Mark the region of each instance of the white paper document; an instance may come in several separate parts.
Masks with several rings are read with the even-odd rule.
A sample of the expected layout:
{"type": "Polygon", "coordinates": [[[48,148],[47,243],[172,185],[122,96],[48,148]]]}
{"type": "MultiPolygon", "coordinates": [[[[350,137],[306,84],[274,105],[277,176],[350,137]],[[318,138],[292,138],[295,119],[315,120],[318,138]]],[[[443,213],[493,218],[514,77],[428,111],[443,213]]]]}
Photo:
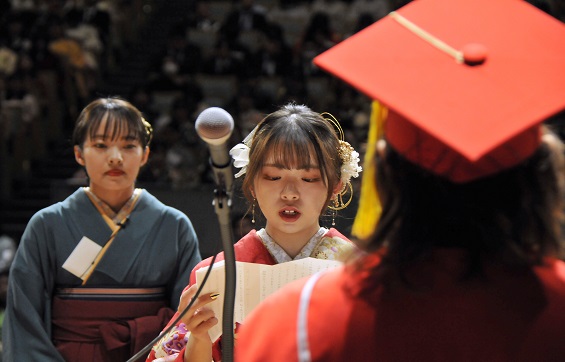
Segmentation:
{"type": "Polygon", "coordinates": [[[62,267],[81,279],[92,264],[96,258],[102,247],[90,239],[84,236],[79,242],[62,266],[62,267]]]}
{"type": "MultiPolygon", "coordinates": [[[[274,265],[269,265],[240,262],[236,262],[236,288],[234,308],[234,322],[242,323],[246,316],[266,297],[290,282],[313,274],[319,271],[331,269],[343,264],[339,261],[310,258],[306,258],[274,265]]],[[[219,321],[209,332],[213,342],[222,334],[222,321],[225,286],[225,261],[215,263],[203,289],[201,295],[212,293],[220,293],[219,297],[207,306],[213,310],[219,321]]],[[[200,285],[209,267],[204,267],[196,271],[196,283],[200,285]]]]}

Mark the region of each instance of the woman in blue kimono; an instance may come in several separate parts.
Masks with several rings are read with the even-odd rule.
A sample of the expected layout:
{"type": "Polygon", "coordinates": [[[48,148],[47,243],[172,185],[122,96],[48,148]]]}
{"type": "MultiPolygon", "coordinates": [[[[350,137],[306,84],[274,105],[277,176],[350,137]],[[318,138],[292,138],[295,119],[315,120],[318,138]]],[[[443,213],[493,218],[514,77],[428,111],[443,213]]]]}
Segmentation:
{"type": "Polygon", "coordinates": [[[73,134],[74,153],[77,162],[86,168],[90,186],[80,188],[65,200],[41,210],[31,218],[23,235],[10,271],[7,307],[3,330],[4,357],[11,361],[125,361],[154,338],[172,316],[193,267],[201,260],[197,237],[190,221],[184,213],[163,204],[145,190],[134,187],[140,169],[148,160],[152,128],[139,111],[127,101],[116,98],[100,98],[87,105],[79,115],[73,134]]]}

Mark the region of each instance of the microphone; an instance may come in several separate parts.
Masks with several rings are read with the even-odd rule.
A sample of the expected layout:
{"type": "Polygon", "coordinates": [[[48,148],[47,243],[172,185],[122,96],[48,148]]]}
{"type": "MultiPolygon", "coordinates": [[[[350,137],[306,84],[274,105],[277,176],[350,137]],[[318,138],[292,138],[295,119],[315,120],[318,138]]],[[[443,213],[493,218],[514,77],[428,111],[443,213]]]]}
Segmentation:
{"type": "Polygon", "coordinates": [[[231,202],[229,198],[232,184],[234,178],[231,166],[231,159],[226,146],[234,127],[234,121],[230,114],[222,108],[216,107],[210,107],[201,112],[196,121],[195,128],[200,138],[207,143],[210,150],[210,162],[214,173],[216,185],[214,205],[218,219],[224,252],[225,270],[224,302],[223,309],[222,344],[222,362],[233,362],[234,340],[234,313],[236,278],[236,263],[233,242],[233,232],[231,228],[230,212],[231,202]]]}
{"type": "Polygon", "coordinates": [[[210,162],[213,170],[217,187],[225,187],[226,192],[230,192],[233,179],[233,175],[231,167],[231,159],[227,147],[227,142],[231,136],[234,128],[234,121],[231,115],[223,109],[218,107],[210,107],[201,112],[196,120],[195,127],[200,138],[207,143],[210,153],[210,162]]]}

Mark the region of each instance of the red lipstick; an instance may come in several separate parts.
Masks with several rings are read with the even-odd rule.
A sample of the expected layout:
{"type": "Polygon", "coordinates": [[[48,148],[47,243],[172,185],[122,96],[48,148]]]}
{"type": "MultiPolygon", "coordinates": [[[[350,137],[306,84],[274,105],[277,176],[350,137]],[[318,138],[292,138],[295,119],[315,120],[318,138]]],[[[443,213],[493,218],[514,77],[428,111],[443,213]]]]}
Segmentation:
{"type": "Polygon", "coordinates": [[[284,221],[289,222],[293,222],[297,220],[301,215],[301,213],[295,208],[290,208],[286,207],[279,211],[279,215],[284,221]]]}
{"type": "Polygon", "coordinates": [[[111,176],[120,176],[124,174],[124,172],[122,170],[118,169],[113,169],[106,172],[106,175],[111,176]]]}

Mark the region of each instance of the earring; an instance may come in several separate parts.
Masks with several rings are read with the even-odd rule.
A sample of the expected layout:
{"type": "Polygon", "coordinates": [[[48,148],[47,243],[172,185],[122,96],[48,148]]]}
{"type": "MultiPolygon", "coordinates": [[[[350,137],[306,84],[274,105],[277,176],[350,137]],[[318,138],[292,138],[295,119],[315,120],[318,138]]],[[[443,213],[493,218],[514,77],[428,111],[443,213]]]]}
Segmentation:
{"type": "Polygon", "coordinates": [[[341,210],[347,207],[351,202],[353,198],[353,190],[352,185],[349,181],[347,184],[343,186],[342,190],[338,193],[335,196],[332,201],[334,205],[328,205],[328,208],[335,211],[341,210]],[[344,201],[343,197],[349,193],[349,199],[346,201],[344,201]]]}
{"type": "Polygon", "coordinates": [[[254,197],[252,204],[252,221],[251,219],[252,224],[255,224],[255,203],[256,199],[254,197]]]}
{"type": "Polygon", "coordinates": [[[344,209],[350,204],[353,198],[353,190],[352,186],[350,182],[343,186],[339,193],[337,193],[331,201],[328,207],[331,211],[332,221],[332,226],[335,226],[335,219],[337,216],[337,211],[344,209]],[[345,202],[343,197],[349,192],[349,199],[345,202]]]}

